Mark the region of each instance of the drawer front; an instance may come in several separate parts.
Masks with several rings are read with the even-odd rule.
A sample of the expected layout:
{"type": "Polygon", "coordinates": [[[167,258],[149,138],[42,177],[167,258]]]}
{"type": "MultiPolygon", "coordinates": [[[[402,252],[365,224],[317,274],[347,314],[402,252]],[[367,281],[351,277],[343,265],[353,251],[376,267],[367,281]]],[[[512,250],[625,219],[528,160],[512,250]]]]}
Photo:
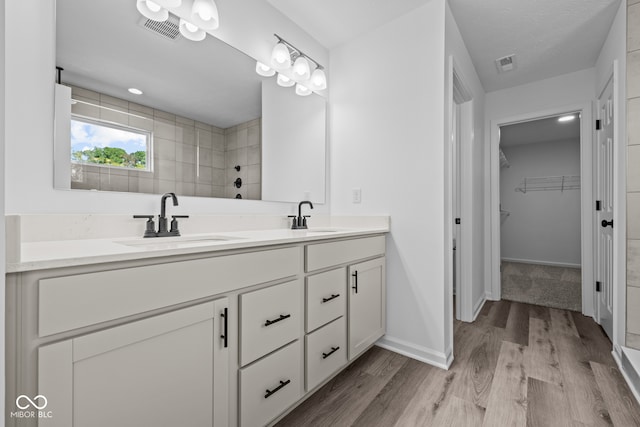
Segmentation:
{"type": "Polygon", "coordinates": [[[341,317],[333,322],[306,336],[306,390],[310,391],[317,386],[347,363],[346,340],[346,326],[345,317],[341,317]]]}
{"type": "Polygon", "coordinates": [[[302,358],[300,341],[296,341],[252,365],[240,370],[240,423],[241,427],[263,426],[279,415],[302,396],[302,358]]]}
{"type": "Polygon", "coordinates": [[[340,268],[306,278],[306,332],[310,332],[335,319],[346,314],[346,304],[347,298],[346,287],[347,283],[346,268],[340,268]]]}
{"type": "Polygon", "coordinates": [[[297,247],[279,249],[177,262],[44,279],[39,280],[39,336],[45,336],[193,300],[295,275],[298,273],[301,250],[297,247]]]}
{"type": "Polygon", "coordinates": [[[305,264],[306,272],[314,271],[320,269],[347,263],[366,258],[385,254],[385,236],[375,236],[371,237],[334,242],[306,245],[306,259],[305,264]]]}
{"type": "Polygon", "coordinates": [[[302,299],[302,284],[297,280],[240,295],[240,364],[243,366],[300,337],[302,324],[301,311],[302,299]]]}

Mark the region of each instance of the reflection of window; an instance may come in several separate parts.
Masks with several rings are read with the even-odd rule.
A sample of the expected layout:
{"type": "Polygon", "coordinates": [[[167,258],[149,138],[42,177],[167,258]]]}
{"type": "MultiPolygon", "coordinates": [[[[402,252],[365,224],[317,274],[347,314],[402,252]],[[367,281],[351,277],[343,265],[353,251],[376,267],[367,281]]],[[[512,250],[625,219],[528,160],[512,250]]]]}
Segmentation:
{"type": "Polygon", "coordinates": [[[93,165],[150,171],[151,147],[152,142],[151,132],[112,123],[73,116],[71,120],[71,163],[80,163],[93,165]]]}

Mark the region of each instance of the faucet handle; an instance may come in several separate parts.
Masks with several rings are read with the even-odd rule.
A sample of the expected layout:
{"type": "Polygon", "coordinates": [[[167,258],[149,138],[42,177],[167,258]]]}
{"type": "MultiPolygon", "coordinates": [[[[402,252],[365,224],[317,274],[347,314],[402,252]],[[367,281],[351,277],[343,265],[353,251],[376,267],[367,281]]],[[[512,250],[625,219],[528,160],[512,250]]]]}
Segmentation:
{"type": "Polygon", "coordinates": [[[299,218],[295,215],[288,215],[288,218],[293,218],[292,223],[291,229],[296,229],[297,227],[297,218],[299,218]]]}
{"type": "Polygon", "coordinates": [[[311,216],[309,215],[303,215],[302,222],[302,228],[306,229],[307,227],[308,229],[307,224],[307,218],[311,216]]]}
{"type": "Polygon", "coordinates": [[[155,230],[155,223],[153,220],[154,216],[152,215],[134,215],[133,218],[136,219],[147,219],[145,232],[143,237],[147,238],[150,237],[157,237],[157,234],[155,230]]]}
{"type": "Polygon", "coordinates": [[[178,227],[178,223],[177,219],[180,218],[189,218],[189,216],[187,215],[172,215],[172,219],[169,233],[176,236],[180,236],[180,233],[178,227]]]}

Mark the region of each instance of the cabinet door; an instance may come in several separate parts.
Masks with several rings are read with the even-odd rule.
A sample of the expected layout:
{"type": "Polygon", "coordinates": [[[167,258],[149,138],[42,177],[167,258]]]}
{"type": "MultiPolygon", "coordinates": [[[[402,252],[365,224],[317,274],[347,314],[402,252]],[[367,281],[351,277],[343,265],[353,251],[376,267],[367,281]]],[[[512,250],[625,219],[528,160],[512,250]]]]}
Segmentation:
{"type": "Polygon", "coordinates": [[[224,338],[227,298],[142,320],[39,348],[39,393],[48,399],[48,410],[52,410],[52,418],[40,420],[39,426],[89,427],[138,426],[170,427],[179,426],[224,426],[228,424],[228,349],[224,338]]]}
{"type": "Polygon", "coordinates": [[[349,297],[349,317],[348,321],[349,327],[349,360],[352,360],[385,334],[386,315],[385,266],[385,258],[378,258],[373,260],[349,266],[349,278],[350,282],[349,297]]]}

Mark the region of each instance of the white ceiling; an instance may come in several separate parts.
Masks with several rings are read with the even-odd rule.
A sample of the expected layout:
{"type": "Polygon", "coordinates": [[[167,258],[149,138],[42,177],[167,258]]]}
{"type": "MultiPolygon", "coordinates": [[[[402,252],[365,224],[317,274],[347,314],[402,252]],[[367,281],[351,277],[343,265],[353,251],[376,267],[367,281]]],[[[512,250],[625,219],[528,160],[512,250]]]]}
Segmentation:
{"type": "Polygon", "coordinates": [[[500,146],[505,147],[535,143],[569,140],[574,140],[579,141],[580,135],[580,122],[578,114],[574,114],[576,119],[566,122],[559,122],[557,116],[535,120],[500,127],[500,146]]]}
{"type": "MultiPolygon", "coordinates": [[[[592,67],[594,66],[621,0],[448,0],[486,93],[592,67]],[[517,69],[508,73],[498,74],[494,59],[516,53],[517,69]]],[[[303,28],[327,48],[333,48],[398,17],[430,1],[426,0],[396,0],[392,1],[372,0],[266,0],[303,28]]]]}
{"type": "Polygon", "coordinates": [[[176,40],[168,40],[140,26],[141,17],[134,0],[57,0],[56,65],[63,67],[62,81],[72,84],[224,128],[254,119],[261,116],[261,79],[255,72],[255,60],[211,36],[200,42],[192,42],[181,37],[176,40]],[[136,87],[145,92],[141,97],[127,93],[128,87],[136,87]]]}

